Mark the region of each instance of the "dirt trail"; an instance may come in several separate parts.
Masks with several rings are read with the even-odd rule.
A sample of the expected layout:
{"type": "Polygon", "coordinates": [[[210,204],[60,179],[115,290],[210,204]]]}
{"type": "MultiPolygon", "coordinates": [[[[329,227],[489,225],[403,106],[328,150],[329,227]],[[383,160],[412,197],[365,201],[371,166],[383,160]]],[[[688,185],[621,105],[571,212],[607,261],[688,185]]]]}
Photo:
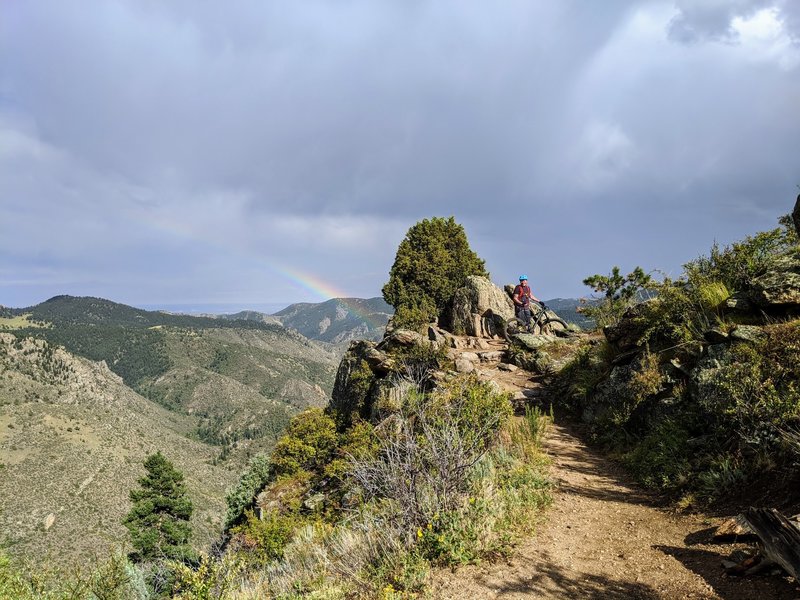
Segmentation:
{"type": "MultiPolygon", "coordinates": [[[[643,492],[613,463],[584,445],[568,425],[557,424],[551,427],[544,449],[553,458],[554,501],[536,535],[522,544],[509,561],[461,568],[455,572],[441,571],[435,575],[432,596],[443,599],[490,598],[516,599],[521,598],[569,599],[576,598],[617,599],[684,599],[715,598],[728,600],[791,599],[800,598],[800,588],[788,578],[774,575],[744,579],[725,576],[721,563],[736,547],[731,545],[717,546],[701,543],[708,540],[707,530],[718,523],[697,515],[679,515],[657,506],[653,497],[643,492]]],[[[534,388],[520,372],[506,373],[487,368],[481,375],[494,379],[507,389],[534,388]]]]}

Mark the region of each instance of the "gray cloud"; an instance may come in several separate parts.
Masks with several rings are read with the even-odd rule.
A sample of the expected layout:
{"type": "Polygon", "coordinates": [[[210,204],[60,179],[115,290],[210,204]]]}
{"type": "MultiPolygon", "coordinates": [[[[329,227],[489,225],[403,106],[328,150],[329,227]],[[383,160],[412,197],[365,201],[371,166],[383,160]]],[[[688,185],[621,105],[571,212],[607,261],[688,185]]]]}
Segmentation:
{"type": "Polygon", "coordinates": [[[405,230],[419,218],[453,214],[462,223],[498,281],[510,280],[518,270],[531,271],[543,296],[581,294],[581,277],[617,264],[674,270],[717,240],[725,242],[772,224],[788,208],[800,175],[796,107],[800,98],[797,10],[794,2],[605,2],[597,5],[578,2],[378,2],[354,1],[293,3],[99,2],[70,6],[56,2],[5,3],[0,20],[0,186],[4,217],[0,223],[0,303],[18,306],[60,292],[100,294],[131,302],[261,302],[315,299],[300,280],[315,281],[318,289],[357,295],[377,295],[405,230]]]}

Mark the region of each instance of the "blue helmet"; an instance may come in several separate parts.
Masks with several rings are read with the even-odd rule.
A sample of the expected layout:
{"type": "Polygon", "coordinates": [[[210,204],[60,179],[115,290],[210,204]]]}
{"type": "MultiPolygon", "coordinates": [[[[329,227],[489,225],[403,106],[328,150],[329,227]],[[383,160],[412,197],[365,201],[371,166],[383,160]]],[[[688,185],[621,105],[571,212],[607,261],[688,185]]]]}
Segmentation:
{"type": "Polygon", "coordinates": [[[528,276],[524,274],[523,274],[519,276],[519,281],[528,280],[528,276]]]}

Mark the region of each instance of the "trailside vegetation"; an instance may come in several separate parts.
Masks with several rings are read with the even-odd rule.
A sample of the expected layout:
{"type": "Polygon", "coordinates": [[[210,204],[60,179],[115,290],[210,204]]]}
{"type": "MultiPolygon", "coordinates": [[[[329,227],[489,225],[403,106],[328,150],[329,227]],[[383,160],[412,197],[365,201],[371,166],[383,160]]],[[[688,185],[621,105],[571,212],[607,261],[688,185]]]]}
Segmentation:
{"type": "Polygon", "coordinates": [[[337,409],[309,409],[295,416],[270,457],[257,456],[228,497],[226,550],[217,558],[202,557],[196,567],[173,566],[177,597],[193,598],[207,589],[230,589],[234,578],[237,597],[403,597],[423,592],[427,575],[433,566],[466,564],[508,552],[518,538],[531,530],[537,513],[549,502],[549,483],[544,475],[546,462],[538,446],[550,416],[530,410],[524,419],[513,419],[508,396],[474,376],[457,376],[432,388],[428,377],[419,377],[421,369],[434,367],[407,349],[394,355],[399,369],[382,382],[394,401],[382,403],[369,421],[360,416],[360,404],[354,401],[337,409]]]}
{"type": "MultiPolygon", "coordinates": [[[[614,451],[645,486],[682,496],[685,503],[713,501],[743,487],[743,483],[759,478],[786,479],[800,475],[796,466],[800,460],[800,323],[794,273],[800,260],[797,235],[785,217],[778,228],[756,234],[723,248],[715,244],[709,253],[686,264],[681,277],[647,285],[654,297],[628,307],[615,321],[604,328],[604,340],[591,340],[560,374],[557,384],[565,404],[587,424],[593,436],[614,451]]],[[[609,281],[587,278],[587,285],[623,282],[613,271],[609,281]]]]}
{"type": "Polygon", "coordinates": [[[421,221],[411,227],[400,244],[390,272],[389,280],[382,289],[384,300],[395,308],[394,325],[414,328],[422,324],[436,321],[444,312],[456,289],[462,285],[468,276],[475,275],[488,277],[484,261],[470,248],[464,228],[452,218],[433,217],[421,221]]]}
{"type": "Polygon", "coordinates": [[[626,276],[622,276],[618,266],[614,266],[608,275],[595,274],[584,279],[583,284],[589,286],[597,293],[602,294],[601,298],[594,301],[583,301],[578,310],[582,314],[590,318],[600,327],[616,323],[630,306],[637,301],[638,296],[654,284],[651,276],[638,266],[626,276]]]}

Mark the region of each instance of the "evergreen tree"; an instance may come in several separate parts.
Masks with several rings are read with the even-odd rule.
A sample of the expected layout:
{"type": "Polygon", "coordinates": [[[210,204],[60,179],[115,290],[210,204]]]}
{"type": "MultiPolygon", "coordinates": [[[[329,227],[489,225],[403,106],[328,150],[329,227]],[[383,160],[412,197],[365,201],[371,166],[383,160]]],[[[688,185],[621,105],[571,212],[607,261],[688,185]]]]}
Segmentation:
{"type": "Polygon", "coordinates": [[[142,488],[130,491],[130,496],[133,506],[123,522],[129,530],[134,551],[130,555],[131,560],[138,562],[164,559],[189,560],[194,557],[194,552],[188,544],[191,534],[191,526],[189,521],[193,511],[193,505],[187,494],[183,475],[158,451],[147,457],[143,463],[148,473],[137,481],[142,488]]]}
{"type": "Polygon", "coordinates": [[[593,319],[600,327],[617,323],[627,308],[634,303],[639,295],[654,283],[650,275],[644,272],[642,268],[638,266],[626,276],[622,276],[618,266],[614,266],[609,275],[596,274],[584,279],[583,284],[593,288],[595,292],[602,293],[604,296],[602,300],[593,304],[584,304],[578,311],[593,319]]]}
{"type": "Polygon", "coordinates": [[[388,281],[382,289],[384,299],[395,308],[395,325],[414,326],[437,320],[444,312],[455,291],[470,275],[487,276],[484,261],[470,248],[464,228],[452,218],[433,217],[419,222],[410,228],[400,245],[388,281]]]}

